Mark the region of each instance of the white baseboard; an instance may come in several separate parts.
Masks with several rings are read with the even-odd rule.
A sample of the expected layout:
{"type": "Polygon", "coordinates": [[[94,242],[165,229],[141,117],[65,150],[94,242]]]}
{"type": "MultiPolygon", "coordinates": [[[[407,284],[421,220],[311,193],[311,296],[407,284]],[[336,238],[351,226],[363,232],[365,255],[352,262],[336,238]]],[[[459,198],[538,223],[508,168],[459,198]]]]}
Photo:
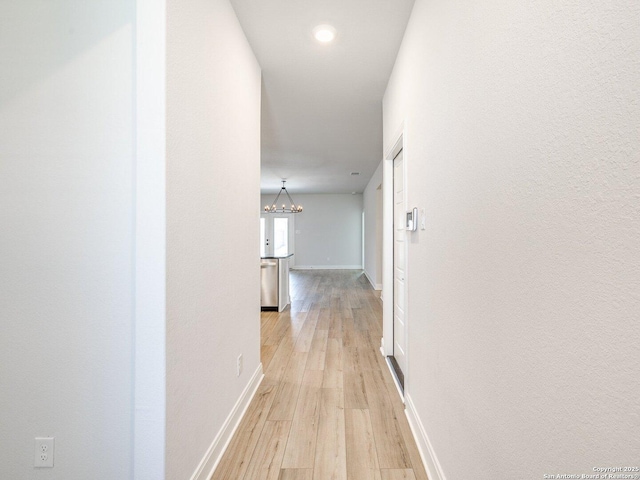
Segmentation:
{"type": "Polygon", "coordinates": [[[369,282],[374,289],[374,290],[378,291],[382,290],[382,286],[381,284],[377,284],[372,280],[370,276],[366,270],[364,270],[364,273],[369,282]]]}
{"type": "Polygon", "coordinates": [[[444,473],[422,423],[415,409],[415,407],[409,394],[405,394],[405,412],[412,432],[414,437],[422,460],[426,470],[429,480],[446,480],[444,473]]]}
{"type": "Polygon", "coordinates": [[[191,477],[191,480],[209,480],[213,474],[229,444],[235,432],[258,388],[263,378],[262,364],[260,363],[249,382],[243,391],[235,405],[195,471],[191,477]]]}
{"type": "Polygon", "coordinates": [[[290,269],[297,270],[362,270],[362,265],[296,265],[290,269]]]}

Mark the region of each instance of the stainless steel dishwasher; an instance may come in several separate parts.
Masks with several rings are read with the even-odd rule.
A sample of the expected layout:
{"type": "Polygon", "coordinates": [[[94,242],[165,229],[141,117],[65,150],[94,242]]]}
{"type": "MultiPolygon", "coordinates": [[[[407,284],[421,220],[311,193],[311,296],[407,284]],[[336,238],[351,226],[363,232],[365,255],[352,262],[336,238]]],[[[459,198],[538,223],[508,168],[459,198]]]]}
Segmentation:
{"type": "Polygon", "coordinates": [[[261,259],[261,306],[263,310],[272,309],[278,310],[278,260],[274,259],[261,259]]]}

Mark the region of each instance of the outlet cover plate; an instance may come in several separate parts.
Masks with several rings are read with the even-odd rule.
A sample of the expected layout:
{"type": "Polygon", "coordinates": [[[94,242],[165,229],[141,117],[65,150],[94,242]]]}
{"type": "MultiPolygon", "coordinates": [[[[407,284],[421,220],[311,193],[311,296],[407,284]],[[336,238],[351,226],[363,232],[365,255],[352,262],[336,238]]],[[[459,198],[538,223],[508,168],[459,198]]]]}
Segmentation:
{"type": "Polygon", "coordinates": [[[52,468],[54,465],[54,437],[35,437],[35,448],[34,467],[41,468],[52,468]]]}

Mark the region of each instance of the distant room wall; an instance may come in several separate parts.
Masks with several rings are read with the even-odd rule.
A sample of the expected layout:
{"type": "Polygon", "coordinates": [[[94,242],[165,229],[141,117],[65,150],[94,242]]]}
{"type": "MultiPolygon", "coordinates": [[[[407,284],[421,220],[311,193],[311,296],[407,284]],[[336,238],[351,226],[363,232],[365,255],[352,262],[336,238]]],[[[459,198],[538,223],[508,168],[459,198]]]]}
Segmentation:
{"type": "MultiPolygon", "coordinates": [[[[295,268],[362,268],[362,222],[363,200],[362,194],[292,194],[294,201],[303,205],[303,213],[293,215],[295,250],[295,268]]],[[[271,195],[262,195],[261,202],[263,206],[270,203],[276,196],[271,195]]]]}

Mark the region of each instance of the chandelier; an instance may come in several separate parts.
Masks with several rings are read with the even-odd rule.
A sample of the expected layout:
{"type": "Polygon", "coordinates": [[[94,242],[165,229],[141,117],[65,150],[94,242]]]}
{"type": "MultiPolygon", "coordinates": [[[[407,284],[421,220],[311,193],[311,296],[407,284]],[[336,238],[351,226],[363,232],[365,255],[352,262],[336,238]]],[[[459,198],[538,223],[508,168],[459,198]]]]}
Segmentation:
{"type": "Polygon", "coordinates": [[[282,187],[280,191],[271,205],[266,205],[263,210],[267,213],[298,213],[302,212],[303,208],[300,204],[296,206],[285,186],[286,180],[282,180],[282,187]],[[281,208],[277,207],[279,199],[283,192],[285,193],[290,203],[289,207],[283,203],[281,208]]]}

